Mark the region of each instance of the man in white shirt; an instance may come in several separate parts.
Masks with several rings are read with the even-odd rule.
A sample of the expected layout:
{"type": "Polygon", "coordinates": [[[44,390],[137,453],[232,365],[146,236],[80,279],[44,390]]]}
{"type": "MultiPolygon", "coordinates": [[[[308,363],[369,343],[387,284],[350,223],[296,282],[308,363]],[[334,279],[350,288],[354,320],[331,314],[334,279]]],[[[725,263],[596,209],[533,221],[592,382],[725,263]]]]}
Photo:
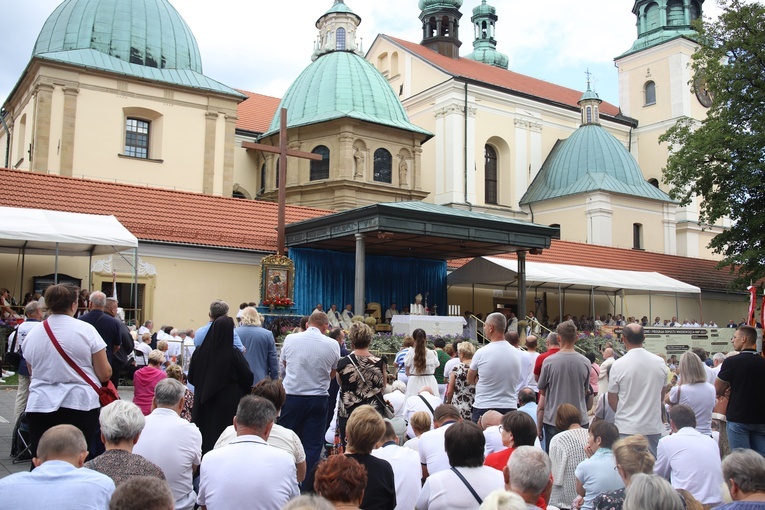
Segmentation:
{"type": "MultiPolygon", "coordinates": [[[[420,390],[419,394],[408,398],[405,403],[404,418],[408,424],[413,414],[417,412],[425,412],[431,416],[432,421],[435,409],[441,404],[441,400],[439,396],[434,395],[432,390],[429,386],[425,386],[420,390]]],[[[411,425],[407,425],[407,436],[414,439],[415,435],[411,425]]]]}
{"type": "Polygon", "coordinates": [[[140,337],[145,333],[149,333],[151,336],[152,332],[153,326],[153,321],[149,320],[147,320],[138,330],[138,336],[140,337]]]}
{"type": "Polygon", "coordinates": [[[668,368],[661,358],[647,351],[642,347],[645,339],[643,328],[637,324],[631,324],[623,328],[622,336],[627,352],[624,356],[614,362],[609,373],[608,403],[615,412],[615,424],[619,430],[622,438],[632,435],[641,434],[647,436],[652,454],[656,455],[656,449],[664,428],[661,418],[661,409],[666,390],[668,368]]]}
{"type": "Polygon", "coordinates": [[[386,310],[385,315],[385,321],[386,323],[390,323],[394,315],[399,315],[400,313],[397,309],[397,307],[396,303],[391,303],[390,308],[386,310]]]}
{"type": "Polygon", "coordinates": [[[239,403],[234,421],[237,437],[230,444],[206,453],[201,465],[198,503],[202,508],[222,509],[249,508],[257,501],[257,507],[266,510],[280,510],[288,500],[299,494],[294,458],[285,451],[268,445],[267,440],[277,415],[274,405],[263,397],[245,396],[239,403]]]}
{"type": "Polygon", "coordinates": [[[115,485],[111,478],[101,473],[83,467],[88,452],[85,438],[82,432],[72,425],[58,425],[49,429],[41,436],[33,463],[36,469],[32,471],[14,473],[0,480],[0,493],[5,508],[21,510],[71,508],[71,509],[108,509],[110,499],[115,489],[115,485]]]}
{"type": "Polygon", "coordinates": [[[523,386],[531,388],[538,395],[538,389],[537,380],[534,374],[534,368],[536,365],[537,359],[540,355],[538,351],[538,338],[532,334],[531,336],[527,337],[525,343],[526,351],[530,358],[531,362],[531,370],[525,383],[523,386]]]}
{"type": "MultiPolygon", "coordinates": [[[[11,334],[8,339],[9,351],[12,346],[15,352],[24,352],[21,348],[24,340],[29,332],[35,327],[39,325],[43,318],[43,310],[41,305],[36,301],[31,301],[26,305],[24,315],[25,313],[26,320],[18,326],[16,332],[11,334]]],[[[18,372],[18,386],[15,403],[13,423],[15,425],[18,421],[19,416],[25,411],[29,393],[30,377],[26,362],[23,357],[20,360],[18,372]]]]}
{"type": "Polygon", "coordinates": [[[700,347],[692,347],[691,350],[701,361],[707,377],[707,382],[714,386],[717,375],[712,368],[705,363],[708,357],[706,350],[700,347]]]}
{"type": "Polygon", "coordinates": [[[161,468],[174,495],[176,510],[193,510],[197,498],[192,485],[194,471],[201,461],[202,438],[197,426],[181,418],[180,419],[186,387],[176,380],[168,378],[157,383],[153,403],[155,408],[146,419],[145,426],[133,450],[134,454],[141,455],[161,468]]]}
{"type": "Polygon", "coordinates": [[[379,442],[376,449],[371,452],[372,456],[388,461],[394,471],[396,499],[396,509],[407,510],[414,508],[421,486],[420,482],[421,470],[418,452],[411,449],[399,446],[398,438],[393,426],[390,422],[386,420],[386,432],[379,442]]]}
{"type": "Polygon", "coordinates": [[[462,420],[459,412],[455,406],[448,404],[442,404],[435,409],[434,416],[434,425],[435,429],[427,432],[421,435],[418,446],[423,479],[434,473],[444,470],[450,469],[450,464],[445,448],[444,437],[446,432],[451,425],[462,420]]]}
{"type": "Polygon", "coordinates": [[[283,384],[287,397],[280,416],[279,424],[294,431],[300,439],[305,449],[307,473],[311,472],[314,466],[319,460],[324,443],[324,436],[326,429],[326,412],[328,392],[331,379],[335,377],[337,365],[340,358],[340,347],[337,341],[326,336],[329,320],[325,312],[314,312],[309,318],[306,331],[288,335],[285,339],[281,352],[281,360],[285,373],[283,384]]]}
{"type": "Polygon", "coordinates": [[[502,441],[502,436],[499,430],[503,415],[494,410],[490,410],[483,414],[479,420],[478,424],[483,430],[485,441],[485,447],[484,452],[485,456],[495,452],[501,451],[507,448],[502,441]]]}
{"type": "Polygon", "coordinates": [[[519,392],[519,405],[518,412],[524,412],[530,415],[536,424],[537,422],[537,411],[538,407],[536,399],[536,395],[532,388],[526,387],[519,392]]]}
{"type": "Polygon", "coordinates": [[[723,497],[721,488],[723,483],[722,466],[718,445],[714,439],[697,431],[695,413],[689,406],[677,405],[670,410],[670,422],[673,434],[659,440],[657,458],[654,468],[654,472],[670,481],[674,488],[687,490],[702,504],[716,507],[722,503],[723,497]]]}
{"type": "Polygon", "coordinates": [[[715,375],[715,379],[719,375],[722,365],[726,358],[726,354],[719,352],[714,354],[713,358],[713,367],[712,369],[715,375]]]}
{"type": "Polygon", "coordinates": [[[477,351],[472,360],[467,376],[468,383],[476,386],[476,392],[473,406],[472,419],[475,423],[488,410],[493,409],[503,414],[517,408],[517,391],[521,378],[521,358],[520,351],[505,341],[504,332],[506,328],[506,319],[503,314],[495,312],[489,315],[485,320],[484,333],[491,342],[477,351]]]}
{"type": "MultiPolygon", "coordinates": [[[[517,349],[521,359],[521,376],[518,382],[515,393],[517,396],[521,389],[525,387],[530,375],[532,374],[534,365],[530,353],[520,350],[520,337],[517,331],[509,328],[505,334],[505,340],[517,349]]],[[[535,335],[530,335],[528,338],[536,339],[535,335]]]]}

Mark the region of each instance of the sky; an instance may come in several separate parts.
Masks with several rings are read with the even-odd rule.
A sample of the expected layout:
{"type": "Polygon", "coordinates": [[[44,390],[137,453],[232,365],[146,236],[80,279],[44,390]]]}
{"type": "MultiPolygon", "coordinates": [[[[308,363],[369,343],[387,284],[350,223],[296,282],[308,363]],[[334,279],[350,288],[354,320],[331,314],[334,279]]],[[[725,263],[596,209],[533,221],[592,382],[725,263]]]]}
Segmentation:
{"type": "MultiPolygon", "coordinates": [[[[618,104],[618,72],[612,59],[630,48],[636,37],[635,16],[630,12],[635,0],[488,0],[498,11],[497,34],[498,50],[509,56],[511,70],[579,90],[586,89],[586,70],[592,73],[592,88],[606,101],[618,104]]],[[[200,48],[204,74],[231,87],[281,97],[293,81],[309,63],[317,33],[314,22],[333,5],[333,0],[301,0],[279,1],[249,0],[170,0],[192,30],[200,48]]],[[[29,61],[39,30],[61,0],[0,0],[0,18],[13,21],[3,23],[4,44],[0,45],[0,101],[4,101],[15,85],[29,61]]],[[[420,43],[422,33],[417,0],[346,0],[346,4],[363,19],[358,31],[365,52],[380,33],[420,43]]],[[[481,0],[463,0],[461,25],[462,56],[472,51],[472,10],[481,0]]],[[[704,2],[704,16],[715,18],[720,11],[714,0],[704,2]]]]}

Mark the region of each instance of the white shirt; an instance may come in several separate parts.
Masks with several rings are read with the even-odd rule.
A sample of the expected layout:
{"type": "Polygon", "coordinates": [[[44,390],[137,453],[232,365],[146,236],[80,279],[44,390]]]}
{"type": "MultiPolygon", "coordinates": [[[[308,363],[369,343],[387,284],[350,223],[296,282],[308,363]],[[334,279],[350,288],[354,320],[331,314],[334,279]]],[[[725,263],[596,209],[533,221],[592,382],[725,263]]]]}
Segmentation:
{"type": "MultiPolygon", "coordinates": [[[[294,459],[294,463],[297,464],[304,462],[306,458],[303,445],[295,432],[278,424],[274,424],[267,440],[269,445],[282,450],[291,455],[294,459]]],[[[225,429],[215,444],[214,449],[219,449],[233,442],[237,438],[237,434],[233,424],[225,429]]]]}
{"type": "Polygon", "coordinates": [[[459,356],[456,356],[445,363],[444,368],[444,378],[448,385],[449,377],[453,369],[461,363],[459,356]]]}
{"type": "Polygon", "coordinates": [[[394,390],[389,393],[383,395],[383,399],[388,402],[392,403],[394,410],[394,416],[404,418],[405,409],[406,397],[400,390],[394,390]]]}
{"type": "Polygon", "coordinates": [[[685,427],[677,432],[660,440],[657,449],[657,457],[653,472],[669,480],[674,488],[686,490],[702,503],[714,507],[720,504],[723,500],[722,489],[723,481],[719,448],[714,439],[700,433],[695,428],[685,427]]]}
{"type": "Polygon", "coordinates": [[[144,353],[144,357],[138,356],[136,358],[136,366],[144,366],[148,364],[148,357],[151,351],[150,345],[142,342],[136,342],[134,348],[144,353]]]}
{"type": "MultiPolygon", "coordinates": [[[[404,415],[405,420],[409,423],[413,414],[420,411],[428,413],[431,417],[431,431],[433,428],[432,421],[433,417],[433,413],[423,401],[423,397],[430,404],[433,410],[441,404],[441,398],[426,391],[422,391],[417,395],[409,397],[406,401],[404,415]]],[[[410,424],[407,427],[407,435],[412,438],[416,436],[410,424]]]]}
{"type": "Polygon", "coordinates": [[[16,341],[15,348],[14,352],[18,352],[27,336],[30,331],[38,325],[42,324],[40,321],[28,320],[18,326],[17,333],[13,333],[8,337],[7,342],[7,349],[9,353],[15,336],[18,334],[18,340],[16,341]]]}
{"type": "Polygon", "coordinates": [[[522,389],[526,387],[526,384],[529,378],[529,374],[532,374],[533,379],[533,368],[532,359],[530,353],[517,349],[520,355],[521,363],[521,377],[516,388],[516,396],[522,389]]]}
{"type": "Polygon", "coordinates": [[[714,386],[717,375],[712,368],[708,366],[704,363],[702,363],[707,377],[707,382],[714,386]]]}
{"type": "Polygon", "coordinates": [[[287,395],[314,396],[327,396],[330,382],[330,372],[336,369],[340,356],[340,346],[336,341],[322,334],[320,330],[314,327],[309,327],[305,332],[291,334],[286,337],[281,352],[281,361],[285,369],[285,375],[283,383],[287,395]]]}
{"type": "Polygon", "coordinates": [[[678,403],[689,406],[694,412],[697,421],[696,430],[705,435],[711,436],[712,432],[711,425],[712,413],[716,400],[716,392],[714,386],[708,383],[699,383],[695,384],[684,384],[671,388],[669,395],[669,401],[674,404],[678,403]]]}
{"type": "Polygon", "coordinates": [[[133,453],[142,456],[160,467],[163,471],[175,498],[175,510],[193,510],[196,498],[192,485],[193,468],[201,463],[201,452],[202,438],[197,426],[181,418],[175,411],[165,408],[158,408],[145,418],[145,426],[138,441],[133,449],[133,453]]]}
{"type": "MultiPolygon", "coordinates": [[[[475,510],[479,506],[477,501],[465,484],[455,473],[449,469],[436,474],[429,476],[421,490],[416,505],[417,510],[475,510]]],[[[472,487],[482,500],[495,490],[504,489],[504,477],[502,471],[486,466],[473,468],[459,467],[458,470],[472,487]]]]}
{"type": "Polygon", "coordinates": [[[370,453],[376,457],[388,461],[392,468],[394,473],[396,497],[397,504],[396,509],[405,510],[410,510],[414,508],[420,491],[420,480],[422,475],[420,462],[418,453],[410,448],[405,448],[394,444],[390,444],[376,449],[370,453]]]}
{"type": "Polygon", "coordinates": [[[504,340],[491,342],[476,352],[469,368],[478,372],[478,378],[474,403],[474,408],[487,409],[495,408],[506,409],[512,409],[517,407],[517,395],[516,391],[521,377],[521,360],[520,351],[504,340]]]}
{"type": "Polygon", "coordinates": [[[418,446],[420,459],[420,463],[427,466],[429,475],[451,468],[445,449],[445,435],[446,431],[453,423],[449,423],[440,427],[422,434],[418,446]]]}
{"type": "Polygon", "coordinates": [[[615,362],[615,358],[613,357],[606,358],[600,366],[600,371],[598,377],[598,394],[600,395],[608,393],[609,375],[609,367],[615,362]]]}
{"type": "Polygon", "coordinates": [[[661,391],[666,383],[668,368],[661,358],[641,348],[632,348],[622,357],[614,362],[610,371],[608,392],[618,394],[618,402],[614,423],[622,434],[641,434],[650,435],[661,434],[664,429],[661,419],[661,391]]]}
{"type": "Polygon", "coordinates": [[[138,337],[143,337],[141,336],[145,333],[147,333],[151,334],[151,332],[147,327],[143,326],[140,326],[137,332],[138,333],[138,337]]]}
{"type": "MultiPolygon", "coordinates": [[[[55,411],[62,407],[75,410],[86,411],[100,407],[98,394],[61,356],[52,343],[43,326],[32,328],[27,335],[22,346],[25,358],[31,368],[32,375],[26,411],[47,413],[55,411]]],[[[106,348],[106,344],[92,325],[64,314],[54,314],[47,319],[51,330],[61,346],[75,364],[81,368],[94,384],[101,385],[93,367],[92,356],[106,348]]]]}
{"type": "Polygon", "coordinates": [[[530,358],[531,370],[529,374],[525,383],[525,387],[528,387],[532,389],[537,393],[539,392],[536,379],[533,372],[533,368],[535,365],[537,358],[540,354],[536,351],[526,351],[530,358]]]}
{"type": "Polygon", "coordinates": [[[294,459],[284,451],[269,445],[260,437],[253,435],[241,435],[229,444],[219,449],[214,449],[205,455],[200,468],[200,483],[197,504],[205,506],[210,510],[222,509],[251,508],[256,503],[257,508],[265,510],[280,510],[290,498],[299,494],[294,459]]]}
{"type": "Polygon", "coordinates": [[[500,451],[504,450],[508,447],[503,444],[501,434],[499,431],[499,425],[487,427],[483,432],[485,439],[485,456],[500,451]]]}

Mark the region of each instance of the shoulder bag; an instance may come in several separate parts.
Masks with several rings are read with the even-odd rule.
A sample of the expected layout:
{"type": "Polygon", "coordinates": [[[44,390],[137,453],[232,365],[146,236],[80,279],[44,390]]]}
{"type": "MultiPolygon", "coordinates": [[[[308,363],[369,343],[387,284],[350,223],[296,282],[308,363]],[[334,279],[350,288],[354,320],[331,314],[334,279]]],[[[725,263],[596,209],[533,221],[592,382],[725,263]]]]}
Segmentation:
{"type": "MultiPolygon", "coordinates": [[[[392,405],[384,401],[382,397],[379,392],[375,393],[374,397],[380,405],[378,408],[383,416],[389,420],[395,418],[395,413],[392,405]]],[[[367,382],[360,370],[358,366],[353,359],[353,355],[349,355],[348,358],[351,362],[364,383],[364,384],[368,386],[367,382]]]]}
{"type": "Polygon", "coordinates": [[[19,352],[16,351],[16,346],[18,338],[18,325],[12,333],[13,335],[13,340],[10,347],[9,351],[5,354],[5,361],[10,367],[14,371],[18,371],[22,356],[19,352]]]}
{"type": "Polygon", "coordinates": [[[103,386],[96,385],[84,372],[64,351],[55,337],[46,319],[43,323],[45,329],[52,343],[61,356],[77,374],[91,386],[97,393],[99,397],[99,401],[102,407],[120,399],[118,392],[111,379],[103,386]]]}
{"type": "Polygon", "coordinates": [[[471,485],[459,471],[454,467],[450,468],[460,479],[468,489],[480,506],[483,502],[483,501],[471,485]]]}

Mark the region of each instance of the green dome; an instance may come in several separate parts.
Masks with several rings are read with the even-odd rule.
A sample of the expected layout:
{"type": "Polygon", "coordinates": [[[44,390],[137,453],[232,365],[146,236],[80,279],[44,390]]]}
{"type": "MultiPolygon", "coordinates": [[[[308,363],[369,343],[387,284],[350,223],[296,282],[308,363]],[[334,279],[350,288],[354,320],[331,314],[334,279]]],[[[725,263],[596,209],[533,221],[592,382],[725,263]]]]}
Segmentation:
{"type": "Polygon", "coordinates": [[[324,15],[336,13],[346,13],[355,15],[358,17],[344,2],[344,0],[335,0],[334,4],[324,15]]]}
{"type": "Polygon", "coordinates": [[[446,8],[453,8],[458,9],[463,5],[463,0],[419,0],[419,7],[421,11],[428,10],[446,8]]]}
{"type": "Polygon", "coordinates": [[[198,46],[192,32],[179,14],[167,0],[64,0],[47,19],[39,35],[33,51],[33,56],[76,50],[94,50],[126,62],[159,69],[187,70],[202,73],[202,65],[198,46]]]}
{"type": "Polygon", "coordinates": [[[431,137],[430,133],[410,123],[403,106],[386,80],[371,63],[353,52],[341,51],[334,51],[321,56],[304,70],[286,92],[265,136],[279,132],[280,111],[283,107],[288,109],[288,128],[309,125],[346,117],[406,130],[422,134],[431,137]]]}
{"type": "Polygon", "coordinates": [[[520,204],[525,204],[600,190],[610,192],[663,201],[671,201],[668,195],[645,181],[643,174],[637,162],[621,142],[599,125],[589,124],[580,127],[567,139],[556,144],[544,163],[538,174],[521,200],[520,204]]]}
{"type": "Polygon", "coordinates": [[[489,15],[496,15],[496,7],[487,4],[487,0],[482,0],[482,3],[474,8],[472,12],[474,16],[489,15]]]}
{"type": "Polygon", "coordinates": [[[474,43],[475,47],[474,51],[465,57],[466,58],[504,69],[508,69],[509,64],[509,60],[508,56],[498,51],[493,47],[486,44],[479,46],[474,43]]]}

